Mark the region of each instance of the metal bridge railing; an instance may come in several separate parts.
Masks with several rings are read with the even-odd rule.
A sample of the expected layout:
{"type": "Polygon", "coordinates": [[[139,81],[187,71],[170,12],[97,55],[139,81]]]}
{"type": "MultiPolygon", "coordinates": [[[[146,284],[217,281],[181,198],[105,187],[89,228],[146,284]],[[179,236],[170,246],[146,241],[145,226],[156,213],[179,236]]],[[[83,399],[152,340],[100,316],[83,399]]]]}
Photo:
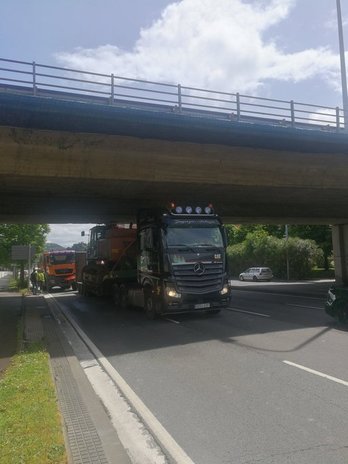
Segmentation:
{"type": "Polygon", "coordinates": [[[300,102],[280,100],[226,92],[184,86],[180,84],[161,83],[107,74],[72,69],[29,62],[0,58],[0,91],[20,92],[28,94],[83,101],[87,100],[97,103],[135,107],[144,107],[158,111],[171,111],[203,117],[224,119],[254,123],[259,123],[295,127],[306,129],[341,130],[344,126],[344,117],[343,110],[338,107],[328,107],[300,102]]]}

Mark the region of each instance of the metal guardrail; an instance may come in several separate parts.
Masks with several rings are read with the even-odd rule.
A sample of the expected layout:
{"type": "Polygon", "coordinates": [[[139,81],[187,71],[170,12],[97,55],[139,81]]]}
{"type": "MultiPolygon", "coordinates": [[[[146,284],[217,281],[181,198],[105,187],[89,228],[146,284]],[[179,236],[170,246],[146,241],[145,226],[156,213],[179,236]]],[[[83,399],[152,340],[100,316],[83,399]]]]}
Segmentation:
{"type": "Polygon", "coordinates": [[[114,105],[149,108],[158,111],[171,111],[203,117],[210,117],[240,122],[250,122],[310,129],[334,130],[339,131],[344,128],[344,111],[338,107],[329,107],[292,101],[279,100],[234,93],[210,90],[184,86],[180,84],[161,83],[119,76],[39,64],[35,62],[27,62],[0,58],[0,91],[14,91],[39,96],[45,96],[114,105]]]}

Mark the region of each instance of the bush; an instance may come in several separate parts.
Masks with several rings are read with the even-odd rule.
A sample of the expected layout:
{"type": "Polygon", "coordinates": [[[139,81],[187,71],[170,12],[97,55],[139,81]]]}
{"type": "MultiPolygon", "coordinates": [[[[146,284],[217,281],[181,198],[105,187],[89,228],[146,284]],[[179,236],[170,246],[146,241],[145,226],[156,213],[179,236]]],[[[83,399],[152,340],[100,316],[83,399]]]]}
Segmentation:
{"type": "Polygon", "coordinates": [[[322,262],[323,258],[323,251],[311,240],[306,240],[298,238],[289,238],[287,241],[273,236],[269,236],[265,231],[259,230],[255,232],[247,234],[246,240],[241,243],[231,246],[227,248],[230,272],[232,276],[238,276],[239,273],[250,267],[261,266],[266,266],[271,268],[275,277],[280,278],[287,278],[287,252],[289,263],[289,274],[292,279],[301,279],[310,277],[312,268],[322,262]]]}

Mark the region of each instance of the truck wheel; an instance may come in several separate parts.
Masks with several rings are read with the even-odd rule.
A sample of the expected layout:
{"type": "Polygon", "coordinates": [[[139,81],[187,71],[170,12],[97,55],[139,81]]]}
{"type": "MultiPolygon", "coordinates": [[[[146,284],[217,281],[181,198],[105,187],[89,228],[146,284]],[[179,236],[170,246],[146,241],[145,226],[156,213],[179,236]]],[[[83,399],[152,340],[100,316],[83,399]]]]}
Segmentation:
{"type": "Polygon", "coordinates": [[[122,310],[128,309],[129,304],[128,297],[128,292],[126,287],[124,286],[120,286],[120,306],[122,310]]]}
{"type": "Polygon", "coordinates": [[[120,287],[116,284],[112,286],[112,297],[114,305],[118,308],[120,308],[121,304],[120,292],[120,287]]]}
{"type": "Polygon", "coordinates": [[[348,308],[342,303],[338,305],[336,314],[337,316],[338,321],[342,324],[346,324],[344,323],[348,322],[348,308]]]}
{"type": "Polygon", "coordinates": [[[156,310],[156,304],[154,299],[152,295],[150,294],[146,294],[145,297],[145,312],[146,316],[149,320],[153,320],[157,318],[158,316],[158,314],[156,310]]]}
{"type": "Polygon", "coordinates": [[[123,286],[119,287],[116,283],[112,288],[112,295],[113,301],[116,307],[123,310],[128,308],[128,297],[126,288],[123,286]]]}

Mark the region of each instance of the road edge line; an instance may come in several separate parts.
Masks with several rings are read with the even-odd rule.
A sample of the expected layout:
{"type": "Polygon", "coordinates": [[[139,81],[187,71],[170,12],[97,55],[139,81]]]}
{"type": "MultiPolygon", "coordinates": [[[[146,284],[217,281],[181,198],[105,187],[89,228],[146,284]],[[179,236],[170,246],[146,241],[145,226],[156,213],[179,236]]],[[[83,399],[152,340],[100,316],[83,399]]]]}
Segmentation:
{"type": "Polygon", "coordinates": [[[62,313],[67,319],[82,340],[119,389],[148,428],[163,449],[170,457],[175,462],[179,464],[195,464],[192,460],[169,433],[155,416],[148,408],[122,377],[80,327],[68,312],[53,298],[62,313]]]}

